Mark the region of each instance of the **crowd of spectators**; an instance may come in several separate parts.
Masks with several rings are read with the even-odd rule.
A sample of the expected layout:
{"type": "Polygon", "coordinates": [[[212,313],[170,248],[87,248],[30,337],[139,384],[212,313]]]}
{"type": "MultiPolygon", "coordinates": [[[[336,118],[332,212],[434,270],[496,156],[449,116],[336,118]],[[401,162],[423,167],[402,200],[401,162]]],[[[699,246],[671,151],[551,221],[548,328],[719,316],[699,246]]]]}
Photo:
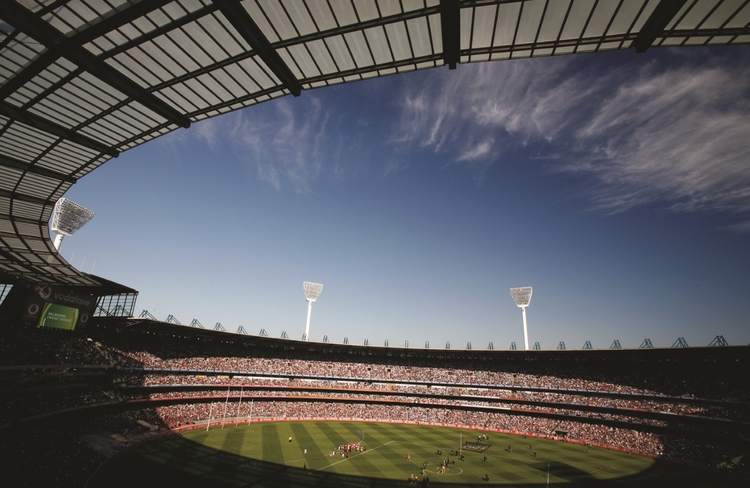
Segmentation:
{"type": "Polygon", "coordinates": [[[225,374],[199,375],[175,375],[166,373],[162,374],[131,375],[122,380],[137,385],[171,385],[175,387],[182,385],[221,385],[234,387],[247,386],[259,387],[266,386],[278,387],[282,393],[285,387],[301,386],[328,390],[335,389],[400,392],[431,397],[450,396],[454,402],[477,401],[488,398],[492,401],[503,399],[529,404],[531,408],[542,408],[534,404],[546,403],[588,406],[707,417],[737,420],[747,420],[750,410],[743,405],[721,404],[711,406],[679,402],[692,402],[696,399],[671,399],[660,396],[652,398],[643,395],[633,396],[624,393],[617,396],[597,396],[568,393],[567,389],[557,393],[551,389],[542,392],[524,389],[508,390],[501,386],[460,388],[448,385],[435,384],[431,385],[400,383],[377,382],[355,378],[346,378],[342,381],[324,380],[296,380],[285,377],[270,378],[244,375],[232,376],[225,374]]]}
{"type": "Polygon", "coordinates": [[[90,388],[86,386],[78,387],[74,386],[65,388],[52,388],[21,390],[10,396],[3,402],[3,423],[10,423],[19,421],[23,419],[66,409],[91,405],[96,405],[113,400],[113,393],[97,388],[90,388]]]}
{"type": "Polygon", "coordinates": [[[459,361],[441,357],[439,353],[416,360],[402,354],[392,354],[387,357],[364,354],[348,354],[330,355],[299,348],[248,348],[246,344],[229,340],[194,340],[187,334],[173,334],[155,333],[134,333],[109,344],[113,355],[119,356],[118,364],[142,368],[233,371],[239,374],[265,373],[272,374],[326,377],[352,377],[368,379],[420,382],[460,383],[467,385],[505,385],[511,387],[566,389],[600,392],[694,397],[746,401],[750,400],[746,381],[738,382],[735,378],[717,375],[709,362],[684,363],[665,361],[657,365],[644,363],[592,363],[573,361],[544,362],[530,361],[488,361],[480,359],[463,358],[459,361]]]}
{"type": "MultiPolygon", "coordinates": [[[[618,371],[581,372],[576,364],[548,365],[480,362],[467,359],[457,364],[438,359],[411,360],[403,357],[371,358],[363,355],[330,357],[283,349],[256,349],[249,351],[235,345],[190,342],[178,345],[144,334],[107,338],[67,335],[62,330],[7,331],[11,340],[2,342],[0,353],[5,354],[0,379],[6,393],[2,402],[5,426],[36,415],[107,403],[139,401],[143,408],[119,413],[104,425],[126,436],[134,436],[149,428],[174,428],[203,421],[216,422],[220,414],[237,422],[269,418],[333,418],[437,424],[559,438],[707,465],[729,454],[726,449],[671,434],[655,433],[649,427],[677,427],[684,432],[695,427],[679,420],[694,416],[745,422],[748,415],[748,391],[737,390],[712,396],[714,389],[705,387],[703,378],[692,385],[688,374],[677,378],[680,388],[665,388],[658,374],[626,381],[618,371]]],[[[96,421],[66,424],[66,430],[75,426],[82,432],[93,428],[96,421]]],[[[63,439],[46,431],[38,434],[54,443],[63,439]]],[[[77,452],[86,446],[74,445],[67,452],[77,452]]],[[[99,415],[99,420],[115,415],[108,411],[99,415]]]]}
{"type": "MultiPolygon", "coordinates": [[[[333,399],[337,398],[363,402],[392,402],[396,401],[423,404],[461,406],[465,408],[476,407],[488,407],[519,411],[530,411],[549,414],[581,416],[581,411],[567,407],[572,404],[561,403],[552,405],[529,402],[517,403],[505,403],[501,401],[487,401],[487,397],[466,396],[458,397],[439,396],[426,394],[417,398],[408,394],[399,395],[398,392],[406,390],[403,386],[387,396],[382,390],[358,389],[334,389],[321,387],[301,389],[278,385],[271,388],[266,385],[260,389],[255,389],[256,385],[248,385],[248,389],[234,387],[223,389],[212,389],[213,384],[197,390],[190,389],[186,390],[176,383],[173,389],[150,392],[141,390],[124,390],[123,398],[128,400],[141,399],[158,400],[183,398],[188,401],[192,398],[212,398],[225,397],[235,402],[240,398],[303,398],[308,397],[333,399]]],[[[668,426],[669,422],[664,419],[643,417],[634,417],[628,414],[628,409],[618,409],[613,412],[601,411],[586,414],[592,417],[648,425],[668,426]]]]}
{"type": "MultiPolygon", "coordinates": [[[[98,466],[105,460],[105,456],[90,448],[81,441],[81,434],[86,431],[81,426],[69,421],[53,429],[28,430],[21,436],[8,436],[6,432],[0,440],[0,450],[3,462],[2,479],[3,486],[12,487],[37,487],[41,488],[76,487],[83,486],[98,466]]],[[[91,425],[86,422],[87,429],[91,425]]]]}
{"type": "Polygon", "coordinates": [[[41,329],[32,331],[14,328],[3,331],[0,343],[0,357],[4,366],[22,365],[66,365],[73,364],[102,365],[113,364],[102,349],[100,344],[97,344],[89,338],[80,336],[71,336],[68,331],[53,329],[41,329]]]}
{"type": "Polygon", "coordinates": [[[416,423],[428,425],[441,425],[544,437],[579,443],[583,446],[594,445],[657,457],[666,456],[675,460],[712,467],[731,454],[728,449],[685,438],[666,439],[657,434],[582,422],[499,413],[474,412],[461,410],[425,408],[420,406],[348,404],[344,403],[292,402],[270,400],[235,404],[219,401],[204,403],[188,403],[154,408],[158,415],[170,426],[179,427],[204,422],[215,425],[271,420],[304,419],[334,419],[364,421],[391,421],[416,423]]]}

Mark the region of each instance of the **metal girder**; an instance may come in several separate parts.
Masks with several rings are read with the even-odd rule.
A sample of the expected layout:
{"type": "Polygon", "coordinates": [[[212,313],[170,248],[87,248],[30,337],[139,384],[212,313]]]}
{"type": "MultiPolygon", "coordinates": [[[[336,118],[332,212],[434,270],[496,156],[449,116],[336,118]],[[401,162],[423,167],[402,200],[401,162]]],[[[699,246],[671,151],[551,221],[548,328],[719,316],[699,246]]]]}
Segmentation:
{"type": "Polygon", "coordinates": [[[687,0],[662,0],[656,7],[639,32],[633,44],[637,53],[643,53],[651,46],[657,37],[663,33],[668,24],[685,4],[687,0]]]}
{"type": "MultiPolygon", "coordinates": [[[[178,126],[185,128],[190,127],[191,121],[168,104],[142,88],[118,71],[100,60],[82,47],[74,37],[68,38],[46,22],[38,18],[27,9],[12,0],[0,0],[0,6],[3,11],[3,19],[15,28],[25,33],[46,47],[47,51],[13,78],[20,77],[17,81],[8,80],[17,88],[18,83],[24,83],[62,57],[75,64],[107,84],[178,126]]],[[[8,92],[2,91],[0,98],[7,98],[8,92]]]]}
{"type": "Polygon", "coordinates": [[[440,0],[441,20],[441,26],[444,63],[451,69],[455,69],[460,59],[460,10],[458,0],[440,0]]]}
{"type": "Polygon", "coordinates": [[[296,97],[301,94],[302,86],[289,68],[279,55],[248,13],[237,0],[213,0],[226,18],[263,61],[279,79],[284,86],[296,97]]]}
{"type": "Polygon", "coordinates": [[[46,206],[46,205],[53,206],[56,202],[56,200],[51,200],[37,197],[21,193],[8,191],[0,189],[0,197],[20,201],[46,206]]]}
{"type": "Polygon", "coordinates": [[[119,10],[116,14],[100,19],[97,23],[90,27],[69,37],[78,45],[83,45],[101,36],[133,22],[137,21],[151,12],[173,2],[175,0],[137,0],[126,8],[119,10]]]}
{"type": "Polygon", "coordinates": [[[37,166],[28,164],[10,157],[6,156],[0,154],[0,166],[16,169],[27,172],[54,179],[73,184],[77,183],[77,178],[69,175],[37,166]]]}
{"type": "Polygon", "coordinates": [[[150,319],[154,321],[157,321],[156,317],[153,316],[149,311],[144,309],[141,313],[139,317],[140,318],[145,318],[150,319]]]}
{"type": "MultiPolygon", "coordinates": [[[[109,32],[136,20],[172,1],[173,0],[143,0],[113,15],[103,19],[92,26],[69,37],[68,42],[75,46],[81,46],[109,32]]],[[[60,57],[58,50],[49,49],[15,76],[8,80],[0,89],[0,99],[4,99],[44,70],[48,66],[60,57]]],[[[4,5],[8,0],[1,0],[0,5],[4,5]]]]}
{"type": "Polygon", "coordinates": [[[683,337],[679,337],[673,344],[672,346],[673,348],[678,347],[682,347],[686,348],[689,347],[689,346],[683,337]]]}
{"type": "Polygon", "coordinates": [[[113,157],[119,157],[119,151],[79,133],[71,130],[37,115],[17,107],[4,101],[0,101],[0,114],[40,130],[77,144],[113,157]]]}
{"type": "MultiPolygon", "coordinates": [[[[32,219],[23,217],[10,215],[11,214],[2,213],[0,216],[0,220],[5,220],[14,223],[18,222],[19,223],[35,225],[39,225],[41,230],[41,226],[44,223],[39,220],[32,219]]],[[[20,235],[22,234],[17,234],[20,235]]]]}

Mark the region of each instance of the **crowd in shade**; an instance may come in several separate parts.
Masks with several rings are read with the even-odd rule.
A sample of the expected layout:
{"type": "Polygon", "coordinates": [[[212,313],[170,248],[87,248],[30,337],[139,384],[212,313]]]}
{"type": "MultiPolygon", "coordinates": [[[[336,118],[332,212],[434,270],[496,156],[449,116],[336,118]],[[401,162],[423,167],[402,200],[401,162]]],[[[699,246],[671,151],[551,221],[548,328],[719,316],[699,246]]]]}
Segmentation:
{"type": "Polygon", "coordinates": [[[24,434],[15,436],[5,433],[0,442],[0,451],[3,457],[3,486],[12,487],[60,487],[64,488],[84,486],[87,480],[106,459],[104,455],[85,444],[80,438],[95,422],[79,420],[75,421],[68,420],[61,423],[53,429],[27,429],[24,434]]]}
{"type": "Polygon", "coordinates": [[[14,450],[7,457],[18,470],[29,463],[28,451],[60,451],[62,455],[45,457],[43,468],[53,475],[25,486],[78,486],[103,459],[102,451],[90,448],[85,435],[102,430],[122,438],[119,448],[148,431],[171,431],[219,422],[250,422],[277,419],[336,419],[440,425],[554,438],[558,440],[627,451],[713,467],[737,453],[731,443],[712,445],[703,434],[708,431],[735,436],[734,427],[748,422],[748,389],[687,371],[677,377],[664,371],[622,371],[615,368],[592,369],[589,365],[520,362],[484,362],[468,356],[457,362],[438,358],[411,359],[403,356],[328,355],[282,348],[249,348],[231,343],[181,340],[148,334],[72,335],[59,331],[10,328],[0,346],[4,367],[0,376],[6,389],[14,394],[3,396],[3,426],[45,424],[44,428],[15,441],[14,450]],[[84,459],[72,469],[66,464],[69,455],[84,459]]]}
{"type": "Polygon", "coordinates": [[[8,366],[15,365],[68,365],[75,364],[98,365],[106,365],[111,364],[111,360],[89,337],[65,335],[66,331],[50,330],[33,330],[12,328],[2,332],[3,339],[0,343],[0,356],[2,360],[2,365],[8,366]]]}
{"type": "Polygon", "coordinates": [[[111,455],[124,449],[131,443],[128,439],[148,438],[153,426],[159,426],[161,421],[153,410],[141,410],[104,413],[99,415],[67,416],[62,419],[41,423],[36,430],[28,426],[22,430],[5,429],[0,439],[0,450],[4,465],[2,483],[6,487],[53,488],[79,488],[85,486],[90,477],[111,455]]]}

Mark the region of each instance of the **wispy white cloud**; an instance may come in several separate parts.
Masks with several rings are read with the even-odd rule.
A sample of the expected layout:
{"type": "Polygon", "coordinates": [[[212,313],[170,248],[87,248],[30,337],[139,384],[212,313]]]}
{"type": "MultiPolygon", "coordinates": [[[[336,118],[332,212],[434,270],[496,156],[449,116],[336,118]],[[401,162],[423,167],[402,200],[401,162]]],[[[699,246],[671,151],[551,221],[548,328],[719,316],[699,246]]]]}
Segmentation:
{"type": "Polygon", "coordinates": [[[539,114],[568,113],[577,100],[569,96],[557,97],[554,90],[559,88],[560,79],[570,61],[564,58],[544,65],[525,62],[491,63],[463,66],[457,71],[431,73],[418,88],[407,87],[404,93],[397,133],[392,142],[403,147],[416,147],[431,150],[468,166],[479,180],[492,163],[500,159],[514,145],[524,145],[540,137],[547,140],[554,139],[561,128],[551,116],[543,117],[539,114]]]}
{"type": "Polygon", "coordinates": [[[482,158],[486,156],[490,153],[494,143],[493,139],[489,139],[480,142],[476,145],[472,147],[468,148],[459,154],[457,158],[458,161],[471,161],[476,160],[482,158]]]}
{"type": "Polygon", "coordinates": [[[728,230],[741,234],[750,234],[750,221],[745,221],[727,227],[728,230]]]}
{"type": "Polygon", "coordinates": [[[328,150],[325,146],[329,114],[322,106],[319,99],[308,95],[305,100],[278,100],[271,104],[267,104],[201,122],[191,132],[191,138],[196,136],[215,150],[220,150],[232,155],[239,163],[253,169],[258,179],[267,183],[277,190],[288,189],[295,192],[308,192],[322,171],[328,150]]]}
{"type": "Polygon", "coordinates": [[[581,126],[576,133],[576,138],[588,152],[580,151],[580,160],[569,164],[564,168],[574,171],[582,170],[596,175],[603,184],[594,195],[597,201],[605,210],[618,211],[652,202],[659,202],[675,210],[728,210],[742,213],[750,211],[750,165],[750,100],[747,95],[750,84],[750,69],[727,66],[686,66],[654,73],[650,70],[645,70],[628,83],[620,84],[613,96],[594,108],[590,122],[581,126]]]}
{"type": "Polygon", "coordinates": [[[711,51],[694,51],[694,55],[656,58],[631,59],[618,66],[597,63],[598,55],[469,65],[431,78],[418,89],[407,90],[403,97],[399,144],[415,145],[449,155],[455,162],[497,164],[505,153],[533,143],[541,155],[549,155],[548,168],[593,176],[597,183],[591,187],[590,197],[598,208],[614,213],[654,202],[677,211],[729,211],[741,214],[750,213],[750,62],[750,51],[739,47],[732,57],[718,57],[711,51]]]}

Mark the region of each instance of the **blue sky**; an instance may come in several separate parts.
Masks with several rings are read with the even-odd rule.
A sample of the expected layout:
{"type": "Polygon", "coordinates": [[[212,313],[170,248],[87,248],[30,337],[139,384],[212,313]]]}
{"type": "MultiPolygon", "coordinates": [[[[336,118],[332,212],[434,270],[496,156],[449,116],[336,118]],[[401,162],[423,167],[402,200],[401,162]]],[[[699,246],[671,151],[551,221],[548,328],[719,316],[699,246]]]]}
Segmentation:
{"type": "Polygon", "coordinates": [[[750,48],[652,49],[640,56],[631,51],[466,65],[406,74],[309,91],[198,123],[121,154],[77,183],[65,196],[97,213],[92,222],[62,243],[61,254],[78,268],[139,289],[136,315],[145,309],[162,321],[171,313],[185,325],[196,319],[209,329],[219,322],[230,332],[242,325],[249,333],[302,338],[307,312],[302,281],[323,282],[324,290],[313,307],[310,339],[376,345],[421,347],[482,348],[508,349],[512,341],[523,348],[522,314],[510,298],[510,287],[531,286],[535,289],[528,313],[529,341],[553,350],[563,340],[568,349],[580,349],[587,340],[602,350],[618,339],[624,347],[637,348],[645,338],[664,348],[681,336],[692,346],[706,345],[719,334],[731,344],[750,344],[750,48]]]}

